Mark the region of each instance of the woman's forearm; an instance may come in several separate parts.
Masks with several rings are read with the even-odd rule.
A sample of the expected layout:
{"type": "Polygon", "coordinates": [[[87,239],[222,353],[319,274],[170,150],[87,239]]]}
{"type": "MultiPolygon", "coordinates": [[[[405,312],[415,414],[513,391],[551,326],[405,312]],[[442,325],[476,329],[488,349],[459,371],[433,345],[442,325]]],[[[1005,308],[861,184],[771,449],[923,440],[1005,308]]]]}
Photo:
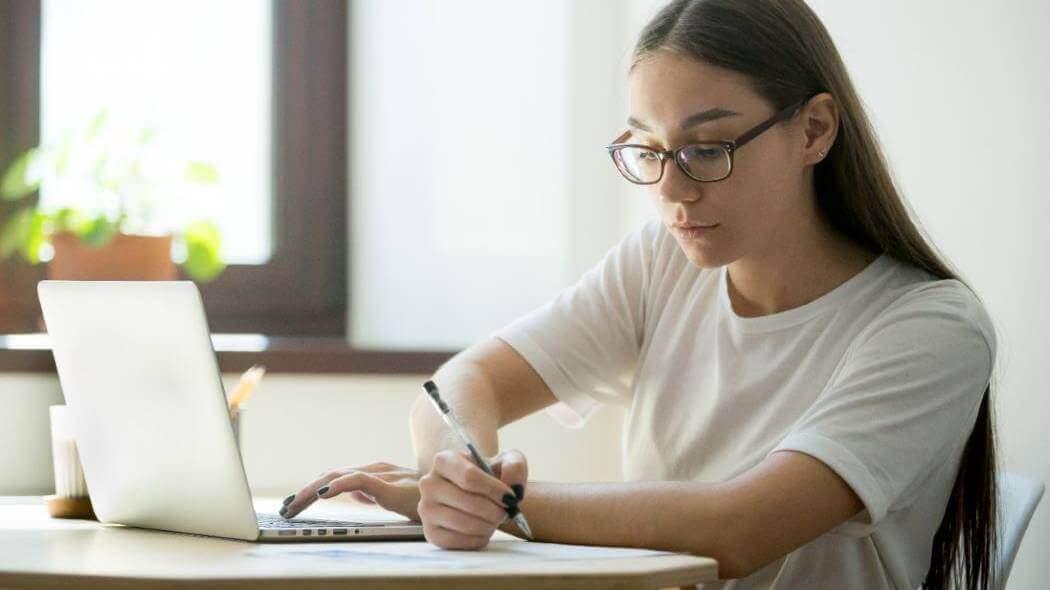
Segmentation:
{"type": "MultiPolygon", "coordinates": [[[[724,511],[720,509],[719,491],[715,485],[687,482],[563,483],[530,482],[525,498],[519,505],[528,520],[536,541],[576,544],[632,547],[690,553],[714,558],[718,561],[721,578],[735,575],[734,557],[727,533],[731,527],[724,511]]],[[[500,527],[514,536],[523,536],[511,520],[500,527]]]]}
{"type": "MultiPolygon", "coordinates": [[[[529,483],[524,501],[519,504],[538,540],[569,543],[640,547],[691,553],[717,559],[721,578],[733,578],[745,576],[808,543],[863,512],[864,505],[847,483],[833,470],[818,459],[796,451],[773,452],[758,465],[729,480],[718,483],[680,482],[645,482],[574,484],[529,483]]],[[[500,527],[507,532],[520,535],[510,522],[500,527]]]]}
{"type": "MultiPolygon", "coordinates": [[[[483,455],[490,457],[498,453],[498,442],[499,410],[491,384],[479,366],[471,362],[454,358],[439,369],[432,378],[441,391],[443,398],[483,455]]],[[[416,399],[410,414],[410,428],[418,468],[423,472],[429,471],[434,455],[445,449],[465,450],[463,444],[448,428],[425,394],[416,399]]]]}

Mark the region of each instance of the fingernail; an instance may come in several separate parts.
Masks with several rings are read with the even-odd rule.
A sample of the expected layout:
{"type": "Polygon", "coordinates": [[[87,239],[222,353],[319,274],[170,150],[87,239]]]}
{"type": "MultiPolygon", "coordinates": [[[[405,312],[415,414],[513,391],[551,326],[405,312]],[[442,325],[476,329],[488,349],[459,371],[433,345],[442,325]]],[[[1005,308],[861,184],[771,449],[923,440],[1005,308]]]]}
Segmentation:
{"type": "Polygon", "coordinates": [[[518,500],[516,497],[508,493],[503,495],[502,500],[504,504],[508,509],[512,508],[516,508],[518,500]]]}
{"type": "Polygon", "coordinates": [[[286,506],[280,509],[279,512],[280,515],[283,516],[287,513],[288,509],[286,506]]]}
{"type": "Polygon", "coordinates": [[[524,488],[522,484],[514,484],[511,486],[518,500],[523,500],[524,496],[524,488]]]}
{"type": "Polygon", "coordinates": [[[329,491],[330,487],[326,485],[318,490],[317,491],[317,496],[321,496],[325,494],[329,491]]]}
{"type": "Polygon", "coordinates": [[[516,505],[507,509],[507,514],[509,518],[513,518],[519,513],[519,509],[516,505]]]}
{"type": "Polygon", "coordinates": [[[286,497],[283,501],[283,506],[287,506],[288,505],[293,501],[296,496],[297,495],[293,493],[286,497]]]}

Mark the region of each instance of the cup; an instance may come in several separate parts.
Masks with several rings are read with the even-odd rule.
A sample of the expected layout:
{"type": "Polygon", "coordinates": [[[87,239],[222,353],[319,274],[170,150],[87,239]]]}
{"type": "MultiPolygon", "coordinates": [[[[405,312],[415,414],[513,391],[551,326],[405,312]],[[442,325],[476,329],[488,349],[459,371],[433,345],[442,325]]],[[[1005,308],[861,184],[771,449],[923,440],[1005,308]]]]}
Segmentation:
{"type": "Polygon", "coordinates": [[[94,518],[81,462],[78,455],[72,417],[66,405],[54,405],[49,408],[50,413],[52,449],[55,489],[55,494],[46,498],[47,507],[52,516],[67,518],[94,518]]]}
{"type": "Polygon", "coordinates": [[[61,497],[86,497],[88,493],[82,467],[77,450],[75,438],[72,427],[72,418],[66,405],[51,405],[50,409],[51,427],[51,437],[55,487],[55,495],[61,497]]]}

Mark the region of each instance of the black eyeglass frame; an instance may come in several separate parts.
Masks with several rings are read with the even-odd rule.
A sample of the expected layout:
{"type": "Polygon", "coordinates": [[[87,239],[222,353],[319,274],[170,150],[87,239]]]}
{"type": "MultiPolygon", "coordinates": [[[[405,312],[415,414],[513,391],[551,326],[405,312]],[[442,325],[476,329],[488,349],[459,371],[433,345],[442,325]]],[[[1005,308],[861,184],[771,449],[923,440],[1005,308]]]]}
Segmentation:
{"type": "Polygon", "coordinates": [[[631,136],[631,130],[627,130],[605,148],[611,157],[618,172],[628,181],[640,185],[649,185],[659,183],[663,178],[667,160],[671,159],[687,177],[695,181],[707,183],[723,181],[732,174],[734,166],[734,153],[748,143],[775,125],[794,116],[809,100],[804,99],[787,107],[740,135],[735,140],[699,142],[684,145],[672,150],[659,150],[643,144],[619,143],[631,136]],[[729,164],[726,175],[716,179],[700,179],[690,173],[680,158],[684,150],[698,146],[717,146],[726,151],[729,164]],[[646,182],[634,180],[625,173],[617,162],[617,152],[624,148],[639,148],[653,152],[660,160],[660,174],[655,180],[646,182]]]}

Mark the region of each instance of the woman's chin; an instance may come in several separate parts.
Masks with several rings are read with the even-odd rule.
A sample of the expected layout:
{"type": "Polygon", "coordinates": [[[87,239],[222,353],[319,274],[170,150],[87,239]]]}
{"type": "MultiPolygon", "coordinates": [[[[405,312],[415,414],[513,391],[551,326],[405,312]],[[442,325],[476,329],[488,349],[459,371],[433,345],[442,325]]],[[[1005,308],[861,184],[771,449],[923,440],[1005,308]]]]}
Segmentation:
{"type": "Polygon", "coordinates": [[[724,255],[716,249],[706,246],[699,245],[694,242],[682,243],[680,240],[679,245],[685,255],[694,266],[701,268],[715,268],[723,266],[729,262],[724,255]]]}

